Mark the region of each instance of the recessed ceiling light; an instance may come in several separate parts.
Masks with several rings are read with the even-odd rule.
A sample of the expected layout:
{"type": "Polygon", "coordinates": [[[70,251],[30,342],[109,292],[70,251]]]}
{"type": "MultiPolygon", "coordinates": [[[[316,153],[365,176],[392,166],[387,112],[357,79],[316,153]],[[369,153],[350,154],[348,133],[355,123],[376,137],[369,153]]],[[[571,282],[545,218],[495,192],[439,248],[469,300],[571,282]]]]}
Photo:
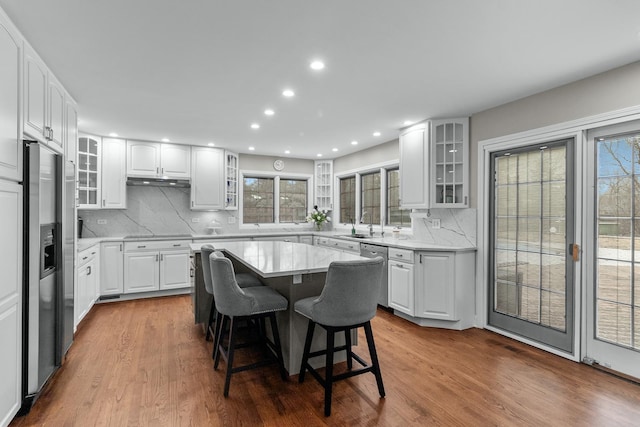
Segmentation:
{"type": "Polygon", "coordinates": [[[164,142],[170,142],[170,139],[166,138],[162,138],[161,141],[164,142]]]}
{"type": "Polygon", "coordinates": [[[295,96],[295,92],[293,90],[289,89],[285,89],[282,93],[283,96],[287,97],[291,97],[295,96]]]}
{"type": "Polygon", "coordinates": [[[255,149],[255,147],[251,146],[247,148],[250,150],[248,151],[254,151],[255,149]]]}
{"type": "Polygon", "coordinates": [[[275,114],[274,110],[270,109],[266,109],[264,112],[265,115],[269,116],[273,116],[275,114]]]}
{"type": "Polygon", "coordinates": [[[285,150],[284,153],[286,154],[290,154],[290,150],[285,150]]]}
{"type": "Polygon", "coordinates": [[[379,137],[381,134],[381,132],[377,131],[376,130],[373,134],[374,137],[379,137]]]}
{"type": "Polygon", "coordinates": [[[261,126],[257,123],[252,123],[251,126],[252,129],[259,129],[260,127],[261,126]]]}
{"type": "Polygon", "coordinates": [[[355,141],[351,141],[351,145],[357,145],[358,143],[358,141],[354,140],[355,141]]]}
{"type": "Polygon", "coordinates": [[[319,60],[315,60],[310,63],[310,68],[314,70],[321,70],[325,68],[325,64],[321,61],[319,60]]]}
{"type": "Polygon", "coordinates": [[[413,121],[409,120],[405,120],[403,124],[406,126],[408,126],[414,123],[413,121]]]}
{"type": "Polygon", "coordinates": [[[322,155],[323,154],[319,153],[318,152],[317,157],[322,157],[322,155]]]}
{"type": "Polygon", "coordinates": [[[333,148],[332,150],[333,152],[337,152],[338,150],[338,148],[333,148]]]}
{"type": "Polygon", "coordinates": [[[211,147],[215,146],[216,145],[212,142],[209,142],[207,145],[211,147]]]}
{"type": "Polygon", "coordinates": [[[112,132],[113,133],[109,133],[110,138],[111,137],[115,137],[113,138],[120,136],[116,133],[112,132]]]}

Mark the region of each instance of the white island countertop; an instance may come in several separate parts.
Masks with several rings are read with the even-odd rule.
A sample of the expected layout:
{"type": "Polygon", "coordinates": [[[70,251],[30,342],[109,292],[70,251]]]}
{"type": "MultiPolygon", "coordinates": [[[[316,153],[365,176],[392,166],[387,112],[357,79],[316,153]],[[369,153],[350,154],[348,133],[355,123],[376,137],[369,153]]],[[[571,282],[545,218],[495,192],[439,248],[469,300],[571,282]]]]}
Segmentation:
{"type": "MultiPolygon", "coordinates": [[[[265,278],[324,272],[328,270],[329,264],[334,261],[348,261],[366,259],[358,255],[336,251],[332,249],[291,242],[271,241],[239,241],[235,242],[226,242],[216,249],[222,250],[237,259],[260,276],[265,278]]],[[[201,247],[204,243],[191,244],[192,251],[199,252],[201,247]]]]}

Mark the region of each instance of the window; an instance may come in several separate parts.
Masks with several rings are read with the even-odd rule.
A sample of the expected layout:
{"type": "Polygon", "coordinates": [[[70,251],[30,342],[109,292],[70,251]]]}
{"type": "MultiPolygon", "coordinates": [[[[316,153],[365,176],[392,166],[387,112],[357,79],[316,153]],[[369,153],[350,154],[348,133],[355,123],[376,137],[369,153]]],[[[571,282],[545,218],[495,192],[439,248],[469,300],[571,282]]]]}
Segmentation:
{"type": "Polygon", "coordinates": [[[310,176],[305,175],[295,176],[271,176],[267,174],[260,176],[242,174],[242,224],[256,224],[305,223],[309,205],[311,201],[308,198],[310,176]]]}
{"type": "Polygon", "coordinates": [[[280,179],[279,184],[279,222],[284,223],[305,222],[307,213],[307,181],[298,179],[280,179]]]}
{"type": "Polygon", "coordinates": [[[399,169],[395,169],[393,170],[387,170],[387,212],[386,217],[388,225],[399,226],[406,226],[411,224],[410,213],[409,209],[400,210],[400,199],[399,186],[400,184],[399,169]]]}
{"type": "Polygon", "coordinates": [[[243,177],[243,223],[274,223],[274,178],[243,177]]]}
{"type": "Polygon", "coordinates": [[[379,172],[370,173],[361,175],[361,210],[360,221],[369,224],[380,224],[381,188],[381,173],[379,172]]]}
{"type": "Polygon", "coordinates": [[[354,176],[339,179],[340,195],[340,203],[339,222],[346,223],[355,223],[357,220],[355,212],[356,196],[355,198],[356,190],[356,176],[354,176]]]}

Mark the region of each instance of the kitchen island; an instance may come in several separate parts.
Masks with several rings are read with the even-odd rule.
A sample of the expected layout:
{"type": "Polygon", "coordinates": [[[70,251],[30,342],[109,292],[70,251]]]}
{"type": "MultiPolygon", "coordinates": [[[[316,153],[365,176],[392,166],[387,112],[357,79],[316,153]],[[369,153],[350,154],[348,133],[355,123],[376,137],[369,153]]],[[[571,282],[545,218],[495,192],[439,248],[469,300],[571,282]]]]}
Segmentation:
{"type": "MultiPolygon", "coordinates": [[[[228,258],[232,260],[236,272],[248,272],[259,277],[265,285],[274,289],[287,298],[289,303],[287,311],[277,313],[277,318],[281,341],[285,367],[291,376],[299,371],[307,326],[307,319],[294,312],[294,305],[296,301],[310,296],[319,295],[323,289],[329,264],[334,261],[348,261],[362,259],[359,255],[340,252],[330,249],[297,243],[274,241],[247,241],[227,242],[215,241],[210,243],[217,249],[223,251],[228,258]]],[[[200,255],[201,246],[209,242],[200,242],[191,246],[194,259],[193,271],[195,279],[192,285],[192,291],[196,323],[206,322],[211,299],[204,289],[200,255]]],[[[316,328],[311,351],[325,348],[326,342],[324,330],[316,328]]],[[[337,362],[345,360],[345,354],[337,353],[334,359],[337,362]]],[[[324,358],[316,358],[314,361],[317,366],[323,366],[324,358]]],[[[354,333],[351,340],[356,344],[356,338],[354,333]]]]}

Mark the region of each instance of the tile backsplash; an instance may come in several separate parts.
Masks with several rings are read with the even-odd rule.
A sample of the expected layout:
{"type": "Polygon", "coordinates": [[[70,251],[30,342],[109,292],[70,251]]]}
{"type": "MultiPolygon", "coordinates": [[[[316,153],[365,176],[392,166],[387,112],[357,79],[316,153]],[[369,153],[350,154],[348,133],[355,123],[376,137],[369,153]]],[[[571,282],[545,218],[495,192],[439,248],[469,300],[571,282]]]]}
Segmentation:
{"type": "Polygon", "coordinates": [[[467,209],[443,209],[415,210],[412,214],[412,230],[414,239],[445,246],[459,246],[476,245],[476,232],[477,210],[469,208],[467,209]],[[433,228],[433,219],[440,219],[440,228],[433,228]],[[425,214],[430,216],[424,217],[425,214]]]}

